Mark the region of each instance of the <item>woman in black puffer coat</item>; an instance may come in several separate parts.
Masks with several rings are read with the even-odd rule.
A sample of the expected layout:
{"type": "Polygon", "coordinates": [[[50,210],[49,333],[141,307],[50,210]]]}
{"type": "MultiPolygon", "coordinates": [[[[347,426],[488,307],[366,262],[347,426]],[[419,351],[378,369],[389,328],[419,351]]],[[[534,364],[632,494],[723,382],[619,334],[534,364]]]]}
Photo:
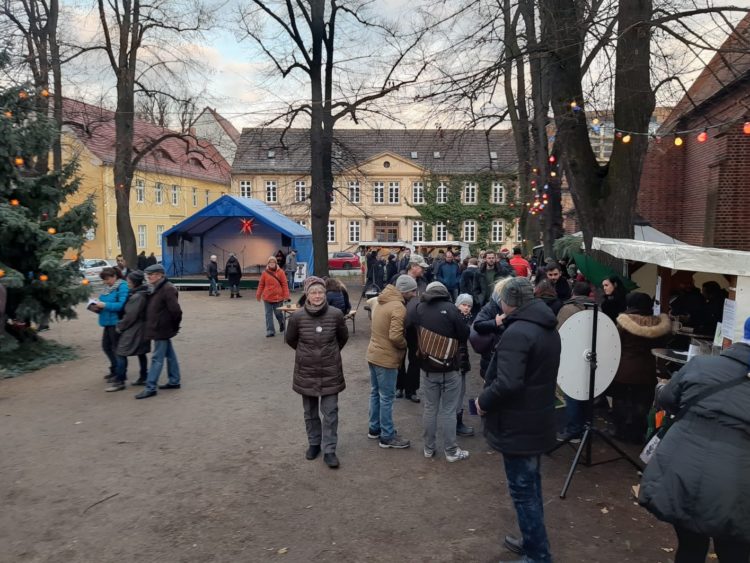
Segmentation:
{"type": "Polygon", "coordinates": [[[348,331],[343,314],[339,309],[329,306],[326,300],[325,282],[320,278],[312,276],[304,281],[305,305],[292,315],[286,328],[286,343],[296,350],[292,389],[302,395],[305,422],[309,445],[306,454],[308,460],[315,459],[323,450],[325,463],[332,468],[337,468],[339,463],[336,453],[338,417],[338,394],[345,389],[345,384],[340,351],[348,340],[348,331]]]}

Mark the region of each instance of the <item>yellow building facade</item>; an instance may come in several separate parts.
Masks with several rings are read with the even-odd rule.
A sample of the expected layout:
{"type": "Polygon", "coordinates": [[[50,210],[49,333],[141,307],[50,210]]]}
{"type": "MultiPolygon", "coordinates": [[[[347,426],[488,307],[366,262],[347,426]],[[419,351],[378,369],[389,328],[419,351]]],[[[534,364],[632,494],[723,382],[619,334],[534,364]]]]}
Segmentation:
{"type": "MultiPolygon", "coordinates": [[[[229,191],[229,166],[217,152],[211,150],[211,162],[205,162],[200,151],[192,152],[168,144],[163,148],[157,147],[149,157],[141,160],[142,166],[137,167],[133,178],[130,195],[130,214],[138,252],[154,253],[158,259],[162,253],[162,233],[229,191]]],[[[87,233],[87,241],[82,252],[85,258],[113,259],[121,252],[117,233],[114,170],[109,158],[110,130],[101,130],[101,136],[94,130],[88,138],[73,128],[66,127],[63,132],[63,155],[65,162],[77,157],[79,165],[80,188],[69,203],[75,204],[92,195],[96,206],[96,227],[87,233]]]]}
{"type": "MultiPolygon", "coordinates": [[[[419,206],[424,205],[427,182],[445,172],[446,178],[450,173],[446,168],[463,175],[470,171],[489,171],[464,160],[459,164],[453,164],[462,157],[456,145],[452,145],[453,160],[449,161],[437,150],[426,150],[425,139],[409,140],[416,150],[394,152],[387,150],[359,157],[356,164],[341,168],[335,175],[335,185],[328,230],[328,252],[356,250],[361,241],[395,242],[399,240],[417,247],[423,242],[447,242],[458,240],[472,244],[484,242],[477,240],[478,226],[475,221],[465,221],[463,225],[430,224],[420,216],[419,206]],[[449,230],[460,232],[463,236],[455,237],[449,230]]],[[[244,197],[253,197],[279,209],[284,214],[306,227],[310,228],[310,212],[309,195],[311,183],[310,173],[303,170],[305,163],[294,159],[294,149],[269,148],[268,135],[260,139],[255,130],[244,130],[232,171],[232,193],[244,197]]],[[[489,246],[512,247],[518,240],[517,220],[488,217],[489,246]]],[[[509,205],[517,199],[515,184],[500,180],[492,187],[491,204],[509,205]]],[[[467,185],[460,196],[465,205],[477,204],[476,186],[467,185]]],[[[357,135],[367,136],[368,131],[357,131],[357,135]]],[[[408,142],[400,141],[400,147],[409,147],[408,142]]],[[[491,165],[496,158],[487,159],[491,165]]]]}

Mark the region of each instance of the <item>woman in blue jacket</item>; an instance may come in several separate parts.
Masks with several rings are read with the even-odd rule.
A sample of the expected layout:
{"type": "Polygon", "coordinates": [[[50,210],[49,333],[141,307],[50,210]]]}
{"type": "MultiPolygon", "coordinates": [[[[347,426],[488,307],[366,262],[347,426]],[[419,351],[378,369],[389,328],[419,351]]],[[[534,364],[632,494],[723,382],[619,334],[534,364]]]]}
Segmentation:
{"type": "Polygon", "coordinates": [[[110,267],[106,267],[101,271],[100,276],[105,287],[95,304],[99,315],[99,325],[103,327],[102,348],[110,363],[109,374],[104,377],[108,380],[115,380],[117,372],[117,357],[116,352],[119,336],[116,330],[116,326],[120,319],[121,313],[127,300],[129,291],[126,281],[121,278],[117,269],[110,267]]]}

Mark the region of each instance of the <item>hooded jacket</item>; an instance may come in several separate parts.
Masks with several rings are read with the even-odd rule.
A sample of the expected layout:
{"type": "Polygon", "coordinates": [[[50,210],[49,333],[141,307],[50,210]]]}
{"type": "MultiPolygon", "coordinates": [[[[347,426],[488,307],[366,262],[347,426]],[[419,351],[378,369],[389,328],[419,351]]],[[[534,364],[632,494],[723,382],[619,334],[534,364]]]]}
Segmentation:
{"type": "Polygon", "coordinates": [[[232,255],[228,260],[225,267],[225,278],[230,281],[233,280],[237,281],[242,278],[242,271],[241,266],[237,258],[232,255]]]}
{"type": "Polygon", "coordinates": [[[315,310],[307,305],[290,316],[285,336],[287,344],[296,350],[292,389],[301,395],[312,396],[323,396],[339,393],[345,389],[342,361],[340,351],[348,341],[348,332],[342,311],[325,303],[320,310],[315,310]]]}
{"type": "MultiPolygon", "coordinates": [[[[700,401],[669,429],[644,471],[640,489],[639,502],[661,520],[706,536],[730,537],[743,542],[750,542],[750,408],[750,381],[745,380],[738,385],[718,392],[700,401]]],[[[656,403],[675,414],[691,399],[710,387],[721,383],[746,377],[750,368],[750,345],[738,342],[722,352],[720,356],[696,356],[682,368],[658,394],[656,403]]]]}
{"type": "Polygon", "coordinates": [[[393,285],[388,285],[377,298],[378,306],[372,311],[371,334],[366,356],[368,362],[380,367],[394,369],[400,366],[405,353],[407,344],[404,333],[404,325],[406,314],[405,300],[402,293],[393,285]]]}
{"type": "Polygon", "coordinates": [[[444,284],[449,291],[456,290],[459,288],[460,268],[459,264],[455,261],[448,262],[444,260],[438,267],[436,273],[436,280],[444,284]]]}
{"type": "Polygon", "coordinates": [[[128,300],[129,290],[126,281],[121,279],[116,281],[113,285],[98,298],[105,305],[98,315],[98,321],[100,326],[104,327],[117,325],[126,302],[128,300]]]}
{"type": "Polygon", "coordinates": [[[565,302],[557,314],[558,330],[566,320],[578,312],[585,310],[585,304],[593,302],[588,296],[574,296],[565,302]]]}
{"type": "MultiPolygon", "coordinates": [[[[469,334],[469,328],[459,311],[451,300],[451,296],[446,288],[438,286],[426,291],[421,297],[421,302],[417,304],[406,319],[406,327],[408,332],[413,328],[417,334],[420,326],[441,335],[458,340],[459,346],[466,345],[469,334]]],[[[437,369],[426,362],[418,358],[419,365],[422,370],[429,372],[447,372],[459,370],[459,357],[457,353],[451,366],[441,369],[437,369]]]]}
{"type": "Polygon", "coordinates": [[[500,339],[486,373],[485,389],[478,398],[480,408],[487,413],[484,422],[484,433],[490,446],[504,454],[526,456],[539,455],[550,450],[556,444],[555,397],[556,379],[559,366],[561,346],[559,334],[556,329],[557,319],[548,306],[539,299],[534,299],[507,315],[503,323],[506,327],[500,339]]]}
{"type": "Polygon", "coordinates": [[[622,384],[655,386],[657,377],[656,365],[651,352],[651,348],[662,347],[665,343],[666,338],[671,332],[671,321],[665,313],[658,316],[622,313],[617,318],[617,326],[621,342],[621,360],[613,382],[622,384]]]}
{"type": "Polygon", "coordinates": [[[124,308],[124,315],[117,325],[116,330],[120,334],[116,351],[118,356],[130,356],[150,353],[150,341],[144,337],[146,320],[146,311],[148,296],[148,286],[144,284],[132,290],[124,308]]]}

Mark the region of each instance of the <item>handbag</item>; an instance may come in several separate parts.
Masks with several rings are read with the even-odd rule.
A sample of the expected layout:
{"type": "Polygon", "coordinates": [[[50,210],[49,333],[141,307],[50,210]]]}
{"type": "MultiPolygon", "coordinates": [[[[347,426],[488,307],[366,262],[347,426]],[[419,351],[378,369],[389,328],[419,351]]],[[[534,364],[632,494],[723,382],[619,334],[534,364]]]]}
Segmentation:
{"type": "Polygon", "coordinates": [[[646,444],[639,456],[644,463],[648,464],[669,429],[683,417],[691,408],[704,399],[718,392],[735,386],[750,380],[750,372],[748,374],[738,379],[731,380],[709,387],[688,401],[686,403],[675,416],[665,422],[651,437],[646,444]]]}
{"type": "Polygon", "coordinates": [[[472,324],[470,331],[469,341],[475,352],[481,355],[492,351],[495,339],[495,335],[493,333],[483,334],[478,333],[472,324]]]}
{"type": "Polygon", "coordinates": [[[445,336],[420,326],[418,329],[418,346],[417,355],[427,363],[429,367],[439,370],[449,369],[454,365],[458,351],[458,339],[445,336]]]}

